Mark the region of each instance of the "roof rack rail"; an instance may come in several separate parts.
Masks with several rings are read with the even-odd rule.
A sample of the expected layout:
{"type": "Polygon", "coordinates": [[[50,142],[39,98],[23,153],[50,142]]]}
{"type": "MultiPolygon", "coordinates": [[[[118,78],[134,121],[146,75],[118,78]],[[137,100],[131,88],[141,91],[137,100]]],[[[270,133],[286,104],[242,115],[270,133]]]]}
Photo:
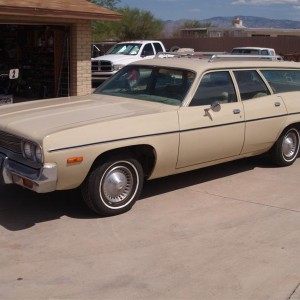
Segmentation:
{"type": "Polygon", "coordinates": [[[177,51],[175,52],[161,52],[157,53],[155,57],[158,58],[184,58],[203,59],[208,59],[212,57],[212,56],[216,54],[221,55],[219,54],[224,54],[227,52],[203,52],[185,51],[177,51]]]}
{"type": "Polygon", "coordinates": [[[283,61],[283,59],[281,56],[277,55],[272,56],[270,55],[244,55],[236,54],[238,55],[228,54],[215,54],[210,57],[209,62],[213,62],[223,60],[230,60],[234,61],[239,60],[250,61],[248,60],[255,61],[265,60],[268,61],[283,61]]]}

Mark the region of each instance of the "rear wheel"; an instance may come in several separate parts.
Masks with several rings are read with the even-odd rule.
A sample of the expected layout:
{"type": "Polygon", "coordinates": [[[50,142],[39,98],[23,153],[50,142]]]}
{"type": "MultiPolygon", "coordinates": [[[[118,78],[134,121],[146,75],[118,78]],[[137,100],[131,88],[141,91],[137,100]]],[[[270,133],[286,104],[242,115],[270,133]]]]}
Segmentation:
{"type": "Polygon", "coordinates": [[[130,210],[140,195],[143,184],[143,170],[140,163],[136,159],[129,157],[121,157],[118,159],[112,159],[98,166],[90,172],[82,186],[82,195],[87,206],[100,215],[108,216],[120,214],[130,210]]]}
{"type": "Polygon", "coordinates": [[[293,164],[297,157],[299,152],[299,131],[295,128],[290,128],[286,130],[285,130],[274,145],[272,149],[271,150],[271,155],[272,161],[276,164],[280,166],[288,166],[293,164]]]}

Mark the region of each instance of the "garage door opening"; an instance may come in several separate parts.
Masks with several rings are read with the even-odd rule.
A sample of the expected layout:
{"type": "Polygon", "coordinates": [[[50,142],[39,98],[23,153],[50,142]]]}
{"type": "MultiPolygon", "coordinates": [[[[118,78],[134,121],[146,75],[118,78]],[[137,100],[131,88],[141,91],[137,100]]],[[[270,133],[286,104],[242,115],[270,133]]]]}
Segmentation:
{"type": "Polygon", "coordinates": [[[69,41],[69,26],[53,25],[30,25],[8,24],[0,24],[0,95],[12,97],[14,103],[18,102],[49,98],[69,96],[70,92],[70,63],[69,54],[70,50],[69,41]],[[7,75],[10,69],[19,69],[19,75],[18,79],[10,80],[7,75]]]}

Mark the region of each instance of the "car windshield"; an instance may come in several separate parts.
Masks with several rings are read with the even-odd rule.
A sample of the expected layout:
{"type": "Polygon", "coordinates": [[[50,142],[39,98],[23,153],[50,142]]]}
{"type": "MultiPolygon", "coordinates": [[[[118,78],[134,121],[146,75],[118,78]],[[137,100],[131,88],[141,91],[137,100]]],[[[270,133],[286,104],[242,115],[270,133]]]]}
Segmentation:
{"type": "Polygon", "coordinates": [[[189,70],[163,67],[145,66],[130,65],[125,67],[95,90],[94,94],[109,95],[113,96],[130,98],[139,100],[150,101],[159,103],[163,103],[171,105],[180,106],[184,99],[189,89],[195,78],[195,73],[189,70]]]}
{"type": "Polygon", "coordinates": [[[137,43],[124,43],[120,44],[117,44],[107,51],[106,54],[116,54],[133,55],[137,55],[142,45],[143,44],[137,43]]]}

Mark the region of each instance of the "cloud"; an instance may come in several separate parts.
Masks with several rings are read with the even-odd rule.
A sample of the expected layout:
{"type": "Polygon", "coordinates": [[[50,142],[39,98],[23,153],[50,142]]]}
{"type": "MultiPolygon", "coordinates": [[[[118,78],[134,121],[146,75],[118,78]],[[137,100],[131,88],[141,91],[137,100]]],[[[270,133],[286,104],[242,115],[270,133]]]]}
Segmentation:
{"type": "Polygon", "coordinates": [[[280,4],[284,5],[285,4],[300,4],[300,0],[237,0],[232,2],[233,5],[267,5],[280,4]]]}
{"type": "Polygon", "coordinates": [[[293,6],[294,9],[299,10],[300,10],[300,6],[293,6]]]}

